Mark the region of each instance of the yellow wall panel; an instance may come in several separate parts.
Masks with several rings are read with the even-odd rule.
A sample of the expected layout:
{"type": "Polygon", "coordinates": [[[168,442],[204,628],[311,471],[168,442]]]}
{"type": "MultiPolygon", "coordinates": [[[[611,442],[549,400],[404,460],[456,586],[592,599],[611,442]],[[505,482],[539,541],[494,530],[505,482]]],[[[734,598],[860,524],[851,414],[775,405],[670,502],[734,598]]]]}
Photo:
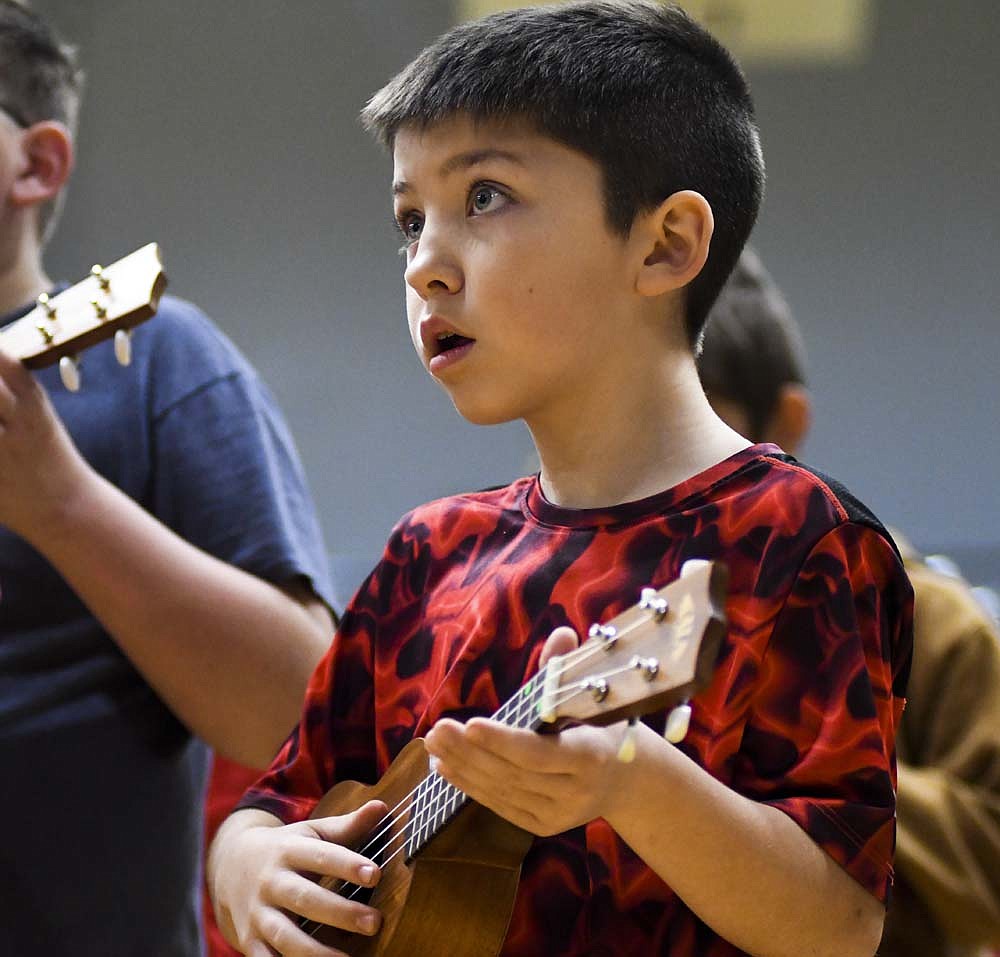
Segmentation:
{"type": "MultiPolygon", "coordinates": [[[[784,63],[820,62],[855,62],[864,58],[869,48],[872,30],[872,0],[819,0],[815,2],[800,0],[687,0],[682,6],[706,26],[743,62],[784,63]]],[[[456,0],[456,14],[460,21],[503,10],[535,5],[531,2],[506,2],[500,0],[456,0]]]]}

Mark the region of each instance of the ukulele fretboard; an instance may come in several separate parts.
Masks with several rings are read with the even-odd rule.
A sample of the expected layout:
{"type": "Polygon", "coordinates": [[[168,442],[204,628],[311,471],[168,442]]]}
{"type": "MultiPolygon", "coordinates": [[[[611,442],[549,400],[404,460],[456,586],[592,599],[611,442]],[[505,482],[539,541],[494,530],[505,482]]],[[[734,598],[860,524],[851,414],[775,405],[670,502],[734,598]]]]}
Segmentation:
{"type": "MultiPolygon", "coordinates": [[[[414,790],[407,830],[406,853],[407,859],[412,859],[455,815],[469,801],[464,792],[450,784],[434,770],[414,790]]],[[[545,670],[534,676],[492,715],[492,719],[511,727],[536,730],[544,723],[540,715],[540,706],[544,690],[545,670]]]]}

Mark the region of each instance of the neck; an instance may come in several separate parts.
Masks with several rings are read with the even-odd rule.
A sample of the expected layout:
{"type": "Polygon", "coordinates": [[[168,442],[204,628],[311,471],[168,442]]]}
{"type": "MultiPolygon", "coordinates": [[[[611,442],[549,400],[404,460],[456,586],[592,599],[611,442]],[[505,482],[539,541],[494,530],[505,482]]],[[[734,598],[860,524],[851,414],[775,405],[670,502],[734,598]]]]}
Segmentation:
{"type": "Polygon", "coordinates": [[[567,414],[528,422],[541,460],[541,479],[546,498],[558,505],[575,508],[605,507],[643,498],[675,486],[751,444],[723,423],[712,410],[701,387],[692,354],[684,347],[661,357],[654,368],[640,355],[634,367],[605,377],[606,388],[598,389],[590,382],[588,392],[567,414]]]}
{"type": "Polygon", "coordinates": [[[21,228],[10,230],[0,243],[0,314],[5,314],[33,301],[40,294],[50,289],[51,284],[43,266],[40,246],[35,235],[34,223],[21,221],[21,228]]]}

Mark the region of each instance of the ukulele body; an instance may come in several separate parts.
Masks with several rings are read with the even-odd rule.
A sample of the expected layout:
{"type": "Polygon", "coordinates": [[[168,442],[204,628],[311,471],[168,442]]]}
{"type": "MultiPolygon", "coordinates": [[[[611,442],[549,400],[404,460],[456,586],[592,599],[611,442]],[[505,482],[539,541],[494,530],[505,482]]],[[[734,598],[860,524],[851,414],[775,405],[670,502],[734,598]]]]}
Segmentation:
{"type": "MultiPolygon", "coordinates": [[[[533,840],[533,836],[472,801],[410,862],[403,850],[386,860],[373,856],[381,868],[381,879],[367,902],[382,912],[383,924],[377,935],[370,937],[312,923],[305,926],[322,943],[339,948],[354,957],[496,957],[505,938],[518,885],[521,863],[533,840]]],[[[315,818],[349,813],[372,799],[384,800],[391,812],[428,775],[429,761],[422,739],[417,738],[403,749],[381,780],[374,787],[345,781],[326,793],[311,816],[315,818]]],[[[389,844],[392,852],[404,845],[399,832],[410,816],[406,805],[397,812],[392,834],[378,838],[378,846],[389,844]]],[[[321,881],[327,887],[339,882],[321,881]]]]}

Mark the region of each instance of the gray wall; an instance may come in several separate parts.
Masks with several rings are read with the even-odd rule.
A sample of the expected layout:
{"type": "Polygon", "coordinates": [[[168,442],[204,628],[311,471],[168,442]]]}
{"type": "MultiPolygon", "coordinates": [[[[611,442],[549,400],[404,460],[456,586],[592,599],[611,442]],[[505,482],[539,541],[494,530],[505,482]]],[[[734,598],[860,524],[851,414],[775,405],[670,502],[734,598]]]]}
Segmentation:
{"type": "MultiPolygon", "coordinates": [[[[331,552],[376,556],[390,526],[405,509],[430,497],[505,480],[525,470],[531,446],[521,425],[481,429],[464,424],[417,364],[405,333],[401,279],[388,195],[389,164],[354,120],[367,96],[449,23],[450,3],[326,0],[149,3],[138,0],[34,0],[80,47],[89,75],[75,185],[49,259],[52,271],[71,280],[153,238],[163,245],[173,292],[199,302],[252,358],[272,386],[291,421],[316,495],[331,552]]],[[[809,346],[818,414],[806,457],[840,477],[888,521],[900,524],[921,547],[945,547],[973,566],[973,577],[999,576],[1000,530],[996,355],[1000,350],[996,226],[1000,213],[1000,134],[996,106],[1000,19],[986,0],[876,0],[875,49],[866,63],[852,67],[750,69],[771,179],[755,242],[802,322],[809,346]]]]}

